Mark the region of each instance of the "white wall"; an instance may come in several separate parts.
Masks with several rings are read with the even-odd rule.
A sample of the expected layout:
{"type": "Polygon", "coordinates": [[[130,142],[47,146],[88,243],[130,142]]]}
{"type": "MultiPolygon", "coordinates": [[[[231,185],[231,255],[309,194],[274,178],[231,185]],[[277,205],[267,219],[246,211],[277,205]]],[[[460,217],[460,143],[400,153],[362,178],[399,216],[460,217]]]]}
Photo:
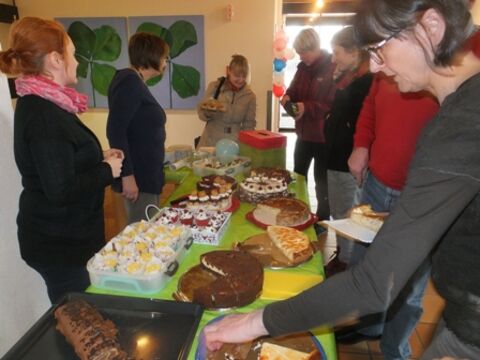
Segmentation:
{"type": "Polygon", "coordinates": [[[24,263],[20,256],[16,233],[17,229],[16,222],[19,195],[21,190],[20,176],[14,162],[13,151],[13,112],[6,77],[0,73],[0,182],[0,310],[0,357],[16,342],[49,307],[49,303],[44,283],[41,277],[24,263]]]}

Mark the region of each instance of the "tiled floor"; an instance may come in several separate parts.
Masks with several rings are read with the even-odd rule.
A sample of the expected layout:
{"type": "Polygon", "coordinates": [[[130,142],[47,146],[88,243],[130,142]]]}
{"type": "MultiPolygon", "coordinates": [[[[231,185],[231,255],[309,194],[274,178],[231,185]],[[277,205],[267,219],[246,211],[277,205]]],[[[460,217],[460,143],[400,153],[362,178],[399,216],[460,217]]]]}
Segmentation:
{"type": "MultiPolygon", "coordinates": [[[[430,342],[444,306],[444,302],[430,282],[426,290],[423,302],[424,312],[420,321],[410,339],[410,345],[412,349],[412,359],[419,359],[421,355],[430,342]]],[[[367,342],[363,342],[353,345],[339,345],[337,348],[339,360],[382,360],[383,356],[380,350],[379,341],[371,341],[367,342]]],[[[323,244],[323,259],[327,261],[336,249],[336,240],[334,232],[329,232],[329,234],[319,239],[323,244]]],[[[287,169],[293,170],[293,152],[296,136],[294,133],[284,133],[287,137],[287,169]]],[[[308,178],[310,201],[312,212],[316,209],[317,201],[315,197],[313,171],[311,167],[308,178]]]]}
{"type": "MultiPolygon", "coordinates": [[[[437,323],[444,305],[442,300],[430,283],[423,300],[424,308],[424,313],[410,340],[413,354],[412,359],[418,359],[430,342],[437,323]]],[[[106,238],[109,239],[115,235],[124,227],[126,222],[123,207],[120,200],[107,188],[105,199],[105,212],[106,238]]],[[[353,345],[348,346],[338,345],[338,360],[378,360],[383,359],[379,346],[379,341],[373,341],[371,342],[363,342],[353,345]]],[[[332,254],[336,247],[336,242],[335,235],[333,232],[321,238],[323,253],[324,259],[328,260],[332,254]]],[[[293,170],[293,152],[296,136],[294,133],[286,133],[287,137],[287,169],[293,170]]],[[[317,201],[315,197],[313,173],[311,168],[308,179],[310,199],[312,211],[316,210],[317,201]]],[[[166,184],[162,198],[166,198],[174,189],[174,185],[166,184]]]]}

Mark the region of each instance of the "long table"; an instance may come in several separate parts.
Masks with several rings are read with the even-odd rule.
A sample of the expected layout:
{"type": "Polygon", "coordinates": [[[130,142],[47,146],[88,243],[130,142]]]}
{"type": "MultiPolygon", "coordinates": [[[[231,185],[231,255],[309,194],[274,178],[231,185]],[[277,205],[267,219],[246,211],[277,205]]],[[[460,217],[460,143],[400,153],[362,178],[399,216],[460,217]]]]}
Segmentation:
{"type": "MultiPolygon", "coordinates": [[[[219,249],[231,249],[233,244],[265,231],[250,223],[244,216],[255,206],[242,202],[239,209],[232,214],[227,228],[218,246],[195,244],[189,249],[187,255],[180,265],[176,273],[161,291],[149,295],[102,289],[92,286],[87,291],[94,293],[128,296],[145,297],[158,299],[173,300],[172,295],[177,289],[177,285],[181,275],[199,263],[200,254],[219,249]]],[[[265,272],[274,271],[295,274],[307,274],[323,275],[323,264],[321,255],[317,251],[310,261],[293,268],[277,270],[265,269],[265,272]]],[[[329,328],[320,328],[312,331],[322,345],[328,360],[336,360],[336,348],[333,334],[329,328]]],[[[200,178],[190,173],[183,177],[182,182],[168,200],[172,200],[189,193],[195,188],[197,182],[200,178]]],[[[194,360],[198,342],[198,337],[201,330],[209,320],[229,312],[205,311],[202,318],[188,357],[189,360],[194,360]]],[[[304,176],[296,175],[296,180],[289,185],[289,191],[295,194],[295,197],[308,203],[308,192],[304,176]]],[[[246,312],[263,307],[272,301],[260,298],[249,305],[232,311],[234,312],[246,312]]],[[[313,242],[317,239],[312,225],[305,232],[313,242]]]]}

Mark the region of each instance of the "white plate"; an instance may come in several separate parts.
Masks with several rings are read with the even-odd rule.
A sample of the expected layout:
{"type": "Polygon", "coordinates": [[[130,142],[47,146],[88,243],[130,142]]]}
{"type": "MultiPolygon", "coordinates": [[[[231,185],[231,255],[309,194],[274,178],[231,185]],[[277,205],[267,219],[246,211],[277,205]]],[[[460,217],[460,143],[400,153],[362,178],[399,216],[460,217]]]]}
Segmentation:
{"type": "Polygon", "coordinates": [[[322,222],[327,225],[334,230],[340,234],[361,242],[367,243],[371,243],[374,239],[377,233],[354,222],[350,219],[338,219],[340,220],[324,221],[322,222]]]}

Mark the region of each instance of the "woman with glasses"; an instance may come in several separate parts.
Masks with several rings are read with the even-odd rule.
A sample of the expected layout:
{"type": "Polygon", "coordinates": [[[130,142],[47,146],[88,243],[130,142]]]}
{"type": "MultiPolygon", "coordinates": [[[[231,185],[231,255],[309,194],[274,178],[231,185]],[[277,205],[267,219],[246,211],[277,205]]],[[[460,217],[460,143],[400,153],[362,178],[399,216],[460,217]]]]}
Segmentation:
{"type": "Polygon", "coordinates": [[[109,112],[107,124],[107,135],[110,145],[122,149],[125,155],[121,177],[112,186],[113,190],[122,195],[127,215],[128,224],[145,218],[145,207],[149,204],[158,205],[164,182],[164,175],[163,171],[166,115],[163,109],[152,95],[145,82],[150,79],[160,75],[164,72],[169,52],[169,48],[165,41],[153,34],[141,32],[135,34],[130,38],[128,48],[131,67],[117,71],[110,85],[108,93],[109,112]]]}
{"type": "Polygon", "coordinates": [[[432,275],[435,286],[446,301],[443,317],[432,342],[423,355],[422,359],[433,359],[447,356],[457,358],[480,359],[480,184],[480,103],[477,98],[480,91],[480,61],[469,48],[469,40],[475,32],[467,1],[455,0],[365,0],[356,19],[356,29],[362,42],[371,46],[370,51],[376,53],[370,62],[372,72],[382,72],[393,77],[402,92],[428,90],[437,98],[441,106],[439,112],[425,128],[420,136],[405,187],[396,205],[363,260],[357,266],[287,300],[270,304],[266,308],[249,314],[227,317],[205,329],[209,349],[215,349],[223,342],[239,342],[269,333],[274,336],[300,331],[324,324],[334,325],[351,318],[384,311],[395,299],[402,288],[421,263],[432,254],[432,275]],[[381,49],[373,47],[392,35],[396,34],[381,49]]]}

